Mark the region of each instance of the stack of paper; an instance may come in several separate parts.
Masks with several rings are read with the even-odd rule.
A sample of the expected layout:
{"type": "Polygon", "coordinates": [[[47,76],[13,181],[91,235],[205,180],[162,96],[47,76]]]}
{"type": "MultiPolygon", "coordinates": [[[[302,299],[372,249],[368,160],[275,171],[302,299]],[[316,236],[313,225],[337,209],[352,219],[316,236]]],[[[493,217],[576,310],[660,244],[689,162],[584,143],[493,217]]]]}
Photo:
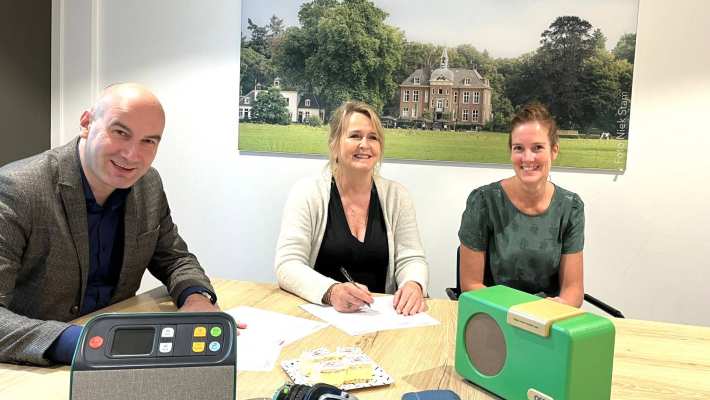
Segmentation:
{"type": "Polygon", "coordinates": [[[240,330],[237,340],[237,371],[269,371],[273,369],[279,357],[282,347],[313,333],[329,325],[328,324],[256,308],[241,306],[224,311],[233,316],[236,321],[248,324],[246,329],[240,330]]]}
{"type": "Polygon", "coordinates": [[[437,320],[425,313],[421,313],[410,316],[404,316],[397,313],[393,306],[393,296],[386,296],[374,297],[374,302],[370,308],[364,306],[360,311],[353,313],[341,313],[337,311],[332,307],[312,304],[300,305],[304,310],[325,321],[352,336],[361,335],[378,331],[426,326],[440,324],[437,320]]]}

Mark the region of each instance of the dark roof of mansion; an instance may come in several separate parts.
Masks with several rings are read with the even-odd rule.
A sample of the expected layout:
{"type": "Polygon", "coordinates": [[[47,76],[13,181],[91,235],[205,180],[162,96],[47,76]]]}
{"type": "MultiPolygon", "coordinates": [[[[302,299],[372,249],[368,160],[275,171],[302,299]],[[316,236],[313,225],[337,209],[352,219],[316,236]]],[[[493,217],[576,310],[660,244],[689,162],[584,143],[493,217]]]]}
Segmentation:
{"type": "Polygon", "coordinates": [[[442,76],[446,81],[453,80],[453,87],[462,88],[490,88],[490,86],[478,72],[474,69],[454,68],[439,68],[432,71],[421,68],[416,70],[399,85],[402,86],[417,86],[414,82],[414,78],[418,77],[420,81],[418,85],[425,86],[430,86],[430,79],[435,80],[442,76]],[[472,79],[469,85],[464,84],[466,78],[472,79]]]}
{"type": "Polygon", "coordinates": [[[319,101],[317,97],[311,94],[303,94],[300,99],[297,107],[300,108],[311,108],[318,109],[322,108],[319,101]],[[305,102],[306,98],[310,100],[310,106],[305,106],[305,102]]]}

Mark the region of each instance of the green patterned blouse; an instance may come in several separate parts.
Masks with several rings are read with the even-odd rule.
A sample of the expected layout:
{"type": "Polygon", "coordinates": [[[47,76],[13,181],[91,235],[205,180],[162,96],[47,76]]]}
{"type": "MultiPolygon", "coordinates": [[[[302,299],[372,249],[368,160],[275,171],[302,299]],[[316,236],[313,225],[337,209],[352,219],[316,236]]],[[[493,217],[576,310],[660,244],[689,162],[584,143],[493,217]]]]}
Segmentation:
{"type": "Polygon", "coordinates": [[[486,252],[484,284],[488,286],[500,284],[530,293],[545,296],[558,296],[560,291],[559,272],[561,255],[575,253],[583,250],[584,242],[584,205],[579,196],[556,185],[550,205],[547,210],[538,215],[527,215],[518,210],[509,199],[499,181],[475,189],[468,197],[459,232],[459,238],[462,244],[473,250],[486,252]]]}

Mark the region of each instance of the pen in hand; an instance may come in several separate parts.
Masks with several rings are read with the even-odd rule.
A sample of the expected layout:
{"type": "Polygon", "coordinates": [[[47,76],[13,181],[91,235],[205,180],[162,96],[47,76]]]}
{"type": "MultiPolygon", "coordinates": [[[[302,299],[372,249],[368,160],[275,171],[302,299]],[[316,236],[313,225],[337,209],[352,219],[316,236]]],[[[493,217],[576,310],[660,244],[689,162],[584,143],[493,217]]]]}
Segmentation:
{"type": "MultiPolygon", "coordinates": [[[[344,267],[340,266],[340,271],[349,283],[351,283],[357,287],[356,283],[344,267]]],[[[371,308],[371,305],[369,303],[365,302],[365,305],[369,308],[371,308]]]]}

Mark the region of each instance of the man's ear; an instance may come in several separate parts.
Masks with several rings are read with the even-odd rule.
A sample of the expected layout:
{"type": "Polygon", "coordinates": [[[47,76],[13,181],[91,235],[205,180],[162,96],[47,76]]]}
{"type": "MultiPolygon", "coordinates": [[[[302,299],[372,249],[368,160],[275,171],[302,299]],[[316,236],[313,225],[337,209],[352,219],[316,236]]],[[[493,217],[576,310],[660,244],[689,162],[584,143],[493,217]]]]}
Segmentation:
{"type": "Polygon", "coordinates": [[[81,125],[80,135],[83,139],[88,137],[89,130],[89,126],[91,122],[92,118],[92,114],[90,110],[85,110],[82,114],[80,118],[80,127],[81,125]]]}

